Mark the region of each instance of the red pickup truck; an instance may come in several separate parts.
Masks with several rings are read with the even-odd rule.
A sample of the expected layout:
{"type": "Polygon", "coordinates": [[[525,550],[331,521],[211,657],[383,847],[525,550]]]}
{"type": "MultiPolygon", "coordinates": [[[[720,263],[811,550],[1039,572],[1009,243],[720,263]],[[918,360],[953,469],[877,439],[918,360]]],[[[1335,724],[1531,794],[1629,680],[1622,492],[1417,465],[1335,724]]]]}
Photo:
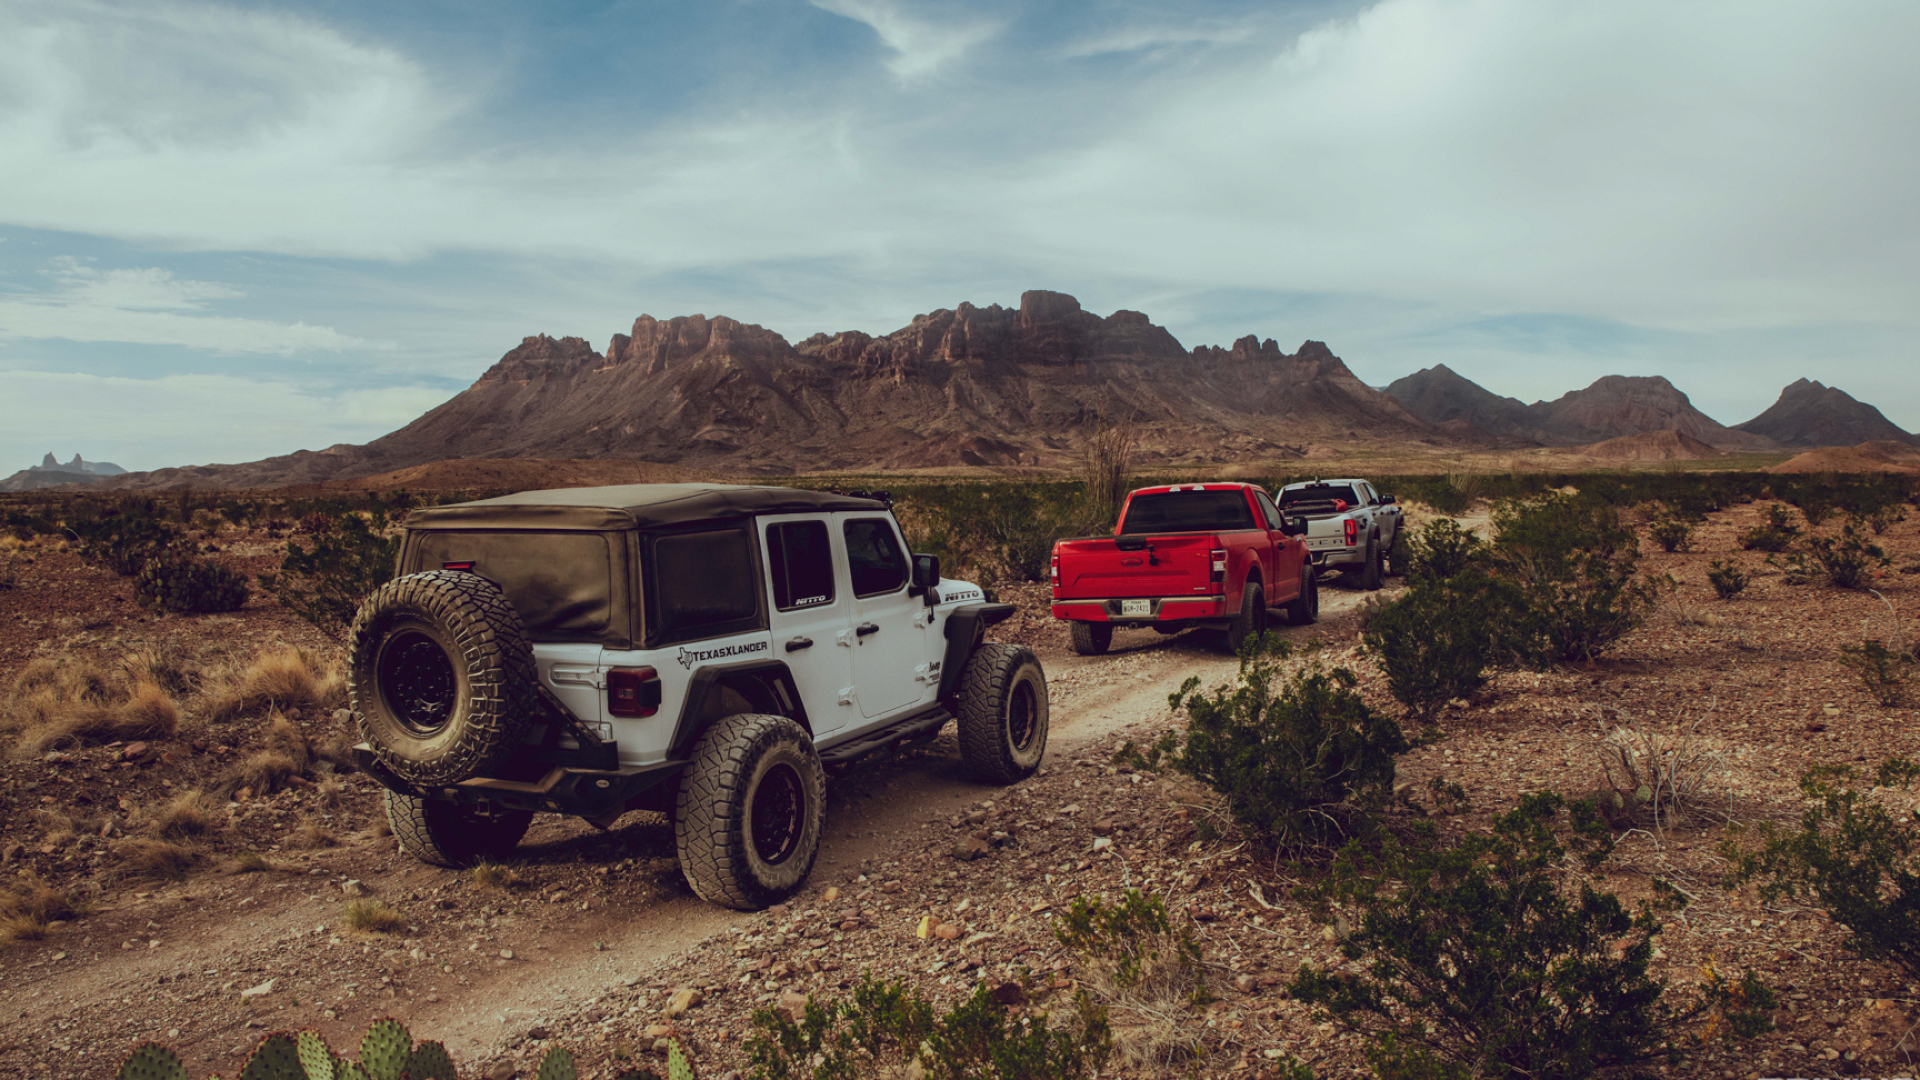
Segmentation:
{"type": "Polygon", "coordinates": [[[1193,626],[1224,630],[1230,649],[1264,631],[1272,607],[1294,624],[1313,623],[1319,610],[1315,569],[1301,538],[1307,523],[1283,516],[1266,490],[1246,483],[1213,483],[1146,487],[1128,494],[1114,536],[1056,541],[1051,557],[1052,615],[1069,622],[1074,650],[1081,655],[1099,655],[1109,648],[1115,626],[1149,626],[1168,635],[1193,626]]]}

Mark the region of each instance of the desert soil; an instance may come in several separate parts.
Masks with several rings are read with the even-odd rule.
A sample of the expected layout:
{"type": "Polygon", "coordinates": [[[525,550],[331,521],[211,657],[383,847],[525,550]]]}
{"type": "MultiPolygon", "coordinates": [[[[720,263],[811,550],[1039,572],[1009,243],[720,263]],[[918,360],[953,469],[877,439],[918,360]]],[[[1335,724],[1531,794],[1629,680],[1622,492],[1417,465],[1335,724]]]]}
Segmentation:
{"type": "MultiPolygon", "coordinates": [[[[444,1040],[467,1076],[526,1076],[549,1045],[570,1047],[592,1077],[658,1061],[655,1042],[669,1032],[690,1049],[702,1078],[743,1075],[751,1011],[802,995],[830,1000],[866,973],[908,980],[944,1001],[1031,970],[1065,991],[1082,978],[1050,927],[1075,896],[1149,890],[1195,926],[1219,999],[1184,1024],[1205,1055],[1182,1066],[1201,1076],[1270,1076],[1280,1054],[1295,1054],[1325,1077],[1361,1067],[1361,1042],[1288,998],[1283,986],[1300,964],[1342,965],[1330,931],[1288,896],[1289,871],[1235,830],[1201,788],[1113,762],[1116,749],[1178,727],[1167,697],[1191,676],[1210,687],[1233,679],[1237,664],[1204,635],[1122,631],[1107,657],[1077,658],[1046,612],[1043,586],[1003,588],[1022,610],[1001,636],[1033,645],[1049,674],[1052,726],[1048,760],[1037,777],[1005,789],[979,785],[963,771],[950,730],[926,748],[831,777],[827,835],[809,883],[786,905],[749,915],[697,901],[677,871],[668,821],[633,813],[604,833],[572,820],[540,818],[507,873],[490,878],[417,864],[385,832],[373,783],[317,762],[283,791],[224,800],[189,872],[177,881],[129,876],[118,860],[153,808],[182,791],[212,788],[267,737],[264,716],[210,726],[188,713],[180,734],[126,760],[129,746],[80,747],[9,759],[0,768],[0,838],[7,875],[35,875],[91,900],[87,914],[0,950],[0,1075],[103,1078],[142,1039],[176,1046],[195,1073],[233,1076],[264,1032],[313,1027],[343,1049],[377,1016],[400,1017],[418,1037],[444,1040]],[[375,934],[346,928],[343,903],[363,894],[400,912],[405,928],[375,934]],[[245,850],[265,855],[271,870],[222,873],[226,859],[245,850]],[[669,998],[689,988],[701,1002],[669,1019],[669,998]],[[915,933],[927,918],[958,930],[951,940],[915,933]]],[[[1658,875],[1694,898],[1666,923],[1654,969],[1685,1000],[1705,970],[1756,969],[1781,996],[1777,1033],[1693,1056],[1668,1075],[1727,1077],[1911,1073],[1920,993],[1896,968],[1855,958],[1821,911],[1716,887],[1724,865],[1716,850],[1727,822],[1790,821],[1800,804],[1795,779],[1814,762],[1868,763],[1920,750],[1915,709],[1878,706],[1838,661],[1840,646],[1914,627],[1920,545],[1911,521],[1880,537],[1895,557],[1870,594],[1787,584],[1733,539],[1760,518],[1758,503],[1714,515],[1685,554],[1645,545],[1647,570],[1676,580],[1652,621],[1597,664],[1502,676],[1488,692],[1442,716],[1442,738],[1403,757],[1399,775],[1417,793],[1436,777],[1465,788],[1470,808],[1441,818],[1446,830],[1479,828],[1526,790],[1582,795],[1602,785],[1601,736],[1617,727],[1692,735],[1702,782],[1695,810],[1663,828],[1627,827],[1599,883],[1633,899],[1658,875]],[[1730,603],[1715,599],[1704,578],[1709,561],[1732,556],[1756,574],[1751,588],[1730,603]]],[[[153,617],[131,604],[125,582],[42,548],[0,598],[0,686],[41,655],[114,657],[130,648],[172,649],[211,666],[284,642],[335,657],[330,640],[261,597],[235,616],[153,617]]],[[[1297,662],[1350,666],[1375,707],[1399,714],[1357,639],[1371,594],[1330,584],[1319,625],[1278,631],[1315,651],[1297,662]]],[[[256,572],[278,562],[273,542],[230,538],[221,557],[256,572]]],[[[298,717],[315,744],[340,736],[329,710],[298,717]]],[[[1116,1061],[1107,1075],[1146,1074],[1116,1061]]]]}

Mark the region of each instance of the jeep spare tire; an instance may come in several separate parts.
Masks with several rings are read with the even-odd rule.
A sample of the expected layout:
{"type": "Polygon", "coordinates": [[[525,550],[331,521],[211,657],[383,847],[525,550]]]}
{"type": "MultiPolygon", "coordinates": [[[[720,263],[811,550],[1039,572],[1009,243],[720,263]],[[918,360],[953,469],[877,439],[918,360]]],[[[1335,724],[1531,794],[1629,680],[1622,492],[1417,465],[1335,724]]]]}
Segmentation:
{"type": "Polygon", "coordinates": [[[539,707],[536,687],[537,669],[519,617],[502,591],[488,579],[469,572],[433,571],[402,576],[381,586],[362,603],[350,630],[348,677],[350,703],[362,735],[382,763],[403,781],[422,786],[446,785],[489,772],[521,743],[539,707]]]}

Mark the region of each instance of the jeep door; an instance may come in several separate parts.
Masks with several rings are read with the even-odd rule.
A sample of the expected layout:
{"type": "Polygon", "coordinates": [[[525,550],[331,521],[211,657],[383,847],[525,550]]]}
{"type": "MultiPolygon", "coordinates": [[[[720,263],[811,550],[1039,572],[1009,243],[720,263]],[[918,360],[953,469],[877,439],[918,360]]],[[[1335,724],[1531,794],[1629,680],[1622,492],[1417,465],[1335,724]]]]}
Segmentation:
{"type": "Polygon", "coordinates": [[[760,518],[774,659],[784,662],[790,670],[816,740],[847,726],[856,716],[854,696],[854,601],[836,568],[845,561],[841,542],[827,515],[811,514],[760,518]]]}
{"type": "Polygon", "coordinates": [[[836,513],[845,547],[848,587],[854,602],[853,671],[860,711],[865,719],[896,713],[930,698],[937,692],[938,677],[931,677],[928,611],[921,598],[910,595],[910,558],[891,514],[836,513]]]}

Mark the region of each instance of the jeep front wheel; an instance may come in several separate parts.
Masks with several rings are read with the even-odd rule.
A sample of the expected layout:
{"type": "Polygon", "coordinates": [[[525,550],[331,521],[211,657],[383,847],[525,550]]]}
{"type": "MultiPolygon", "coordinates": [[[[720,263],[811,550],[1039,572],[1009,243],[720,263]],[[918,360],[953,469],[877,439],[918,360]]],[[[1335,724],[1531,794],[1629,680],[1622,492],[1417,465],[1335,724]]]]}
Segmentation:
{"type": "Polygon", "coordinates": [[[791,719],[772,715],[736,714],[717,721],[700,738],[680,782],[675,815],[675,839],[681,867],[697,895],[708,902],[742,910],[759,910],[785,899],[805,881],[816,858],[824,823],[825,781],[821,763],[806,732],[791,719]]]}
{"type": "Polygon", "coordinates": [[[1023,646],[988,642],[977,647],[963,672],[958,698],[958,739],[962,757],[971,770],[990,782],[1005,784],[1024,779],[1037,769],[1044,755],[1049,729],[1048,696],[1044,672],[1031,650],[1023,646]]]}
{"type": "Polygon", "coordinates": [[[382,795],[387,820],[404,851],[431,865],[462,868],[482,861],[504,859],[526,834],[533,816],[530,811],[503,811],[489,816],[446,800],[424,799],[385,790],[382,795]]]}

